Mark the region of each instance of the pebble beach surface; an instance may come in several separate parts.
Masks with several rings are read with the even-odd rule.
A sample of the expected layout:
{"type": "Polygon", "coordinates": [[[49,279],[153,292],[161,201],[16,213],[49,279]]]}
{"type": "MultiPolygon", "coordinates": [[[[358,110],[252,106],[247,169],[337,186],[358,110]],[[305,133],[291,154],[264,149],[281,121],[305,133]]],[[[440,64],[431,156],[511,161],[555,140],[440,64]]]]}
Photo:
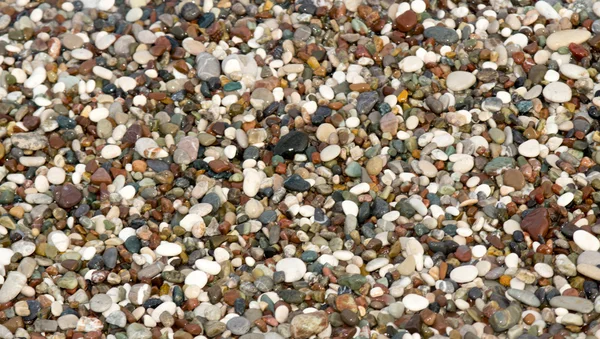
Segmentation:
{"type": "Polygon", "coordinates": [[[600,338],[600,109],[600,2],[585,0],[396,1],[392,0],[166,0],[0,0],[0,338],[103,339],[193,339],[216,338],[267,339],[349,338],[376,339],[600,338]]]}

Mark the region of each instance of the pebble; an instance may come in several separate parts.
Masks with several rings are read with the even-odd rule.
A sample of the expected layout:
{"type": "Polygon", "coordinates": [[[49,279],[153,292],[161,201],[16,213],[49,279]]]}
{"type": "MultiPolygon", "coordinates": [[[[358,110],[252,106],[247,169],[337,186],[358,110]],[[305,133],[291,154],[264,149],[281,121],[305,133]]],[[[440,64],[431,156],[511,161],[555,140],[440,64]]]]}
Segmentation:
{"type": "Polygon", "coordinates": [[[408,311],[417,312],[422,310],[428,307],[429,303],[429,302],[426,298],[419,295],[413,294],[408,294],[402,299],[402,303],[408,311]]]}
{"type": "Polygon", "coordinates": [[[592,302],[584,298],[577,297],[573,296],[557,296],[549,300],[552,307],[561,307],[571,311],[583,313],[588,313],[590,312],[595,308],[592,302]]]}
{"type": "Polygon", "coordinates": [[[586,42],[591,36],[591,32],[586,30],[576,29],[568,29],[566,30],[561,30],[553,33],[549,35],[546,41],[546,45],[553,50],[557,50],[562,47],[567,47],[570,43],[579,44],[586,42]]]}
{"type": "Polygon", "coordinates": [[[456,71],[449,74],[446,80],[446,86],[451,90],[456,92],[465,90],[469,88],[474,85],[476,81],[476,77],[472,73],[461,71],[456,71]]]}
{"type": "Polygon", "coordinates": [[[155,250],[156,254],[163,256],[170,257],[179,255],[182,251],[182,248],[178,244],[166,242],[163,241],[155,250]]]}
{"type": "Polygon", "coordinates": [[[538,141],[534,139],[531,139],[521,144],[518,148],[519,154],[526,157],[533,158],[537,157],[540,153],[540,145],[538,141]]]}
{"type": "Polygon", "coordinates": [[[597,237],[589,233],[584,230],[578,230],[573,233],[573,240],[577,245],[580,248],[585,251],[598,251],[600,248],[600,242],[597,237]]]}
{"type": "Polygon", "coordinates": [[[478,271],[476,267],[472,265],[463,266],[457,267],[450,272],[450,278],[454,281],[458,283],[467,283],[473,281],[478,275],[478,271]]]}
{"type": "Polygon", "coordinates": [[[307,272],[306,264],[301,260],[297,258],[284,258],[277,262],[275,267],[276,271],[280,271],[284,273],[286,283],[287,282],[295,282],[301,280],[307,272]]]}
{"type": "Polygon", "coordinates": [[[290,3],[266,1],[193,1],[163,4],[146,0],[49,2],[10,0],[0,16],[0,186],[0,302],[3,306],[0,337],[175,338],[307,339],[312,338],[505,338],[597,337],[596,313],[600,264],[597,211],[600,200],[598,65],[600,6],[589,0],[568,1],[445,3],[417,0],[401,3],[352,0],[290,3]]]}
{"type": "Polygon", "coordinates": [[[560,82],[552,82],[544,87],[543,92],[542,92],[545,99],[551,102],[558,103],[563,103],[569,101],[572,97],[572,93],[570,88],[567,84],[560,82]]]}

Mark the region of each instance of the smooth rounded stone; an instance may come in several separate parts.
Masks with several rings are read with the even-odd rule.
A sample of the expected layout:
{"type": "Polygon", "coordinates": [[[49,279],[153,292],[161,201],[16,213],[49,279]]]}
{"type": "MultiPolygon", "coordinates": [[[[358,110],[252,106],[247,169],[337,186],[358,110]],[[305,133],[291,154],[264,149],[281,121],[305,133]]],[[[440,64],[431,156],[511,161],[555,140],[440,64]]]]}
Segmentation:
{"type": "Polygon", "coordinates": [[[539,307],[541,304],[540,300],[531,292],[524,290],[520,290],[511,288],[507,290],[507,294],[517,300],[529,306],[535,307],[539,307]]]}
{"type": "Polygon", "coordinates": [[[90,300],[90,309],[95,312],[99,313],[103,312],[107,310],[112,306],[113,302],[112,298],[106,294],[95,294],[90,300]]]}
{"type": "Polygon", "coordinates": [[[595,266],[600,265],[600,252],[594,251],[584,251],[584,252],[580,254],[577,258],[577,264],[586,264],[593,265],[595,266]]]}
{"type": "Polygon", "coordinates": [[[112,159],[119,157],[121,155],[122,151],[120,147],[116,145],[107,145],[102,148],[101,154],[102,158],[109,160],[112,159]]]}
{"type": "Polygon", "coordinates": [[[9,265],[11,263],[11,259],[14,254],[14,251],[9,248],[0,248],[0,265],[3,266],[9,265]]]}
{"type": "Polygon", "coordinates": [[[37,193],[39,194],[28,194],[25,199],[25,201],[31,204],[47,204],[45,205],[52,203],[52,197],[49,196],[45,194],[37,193]]]}
{"type": "Polygon", "coordinates": [[[332,88],[328,86],[324,85],[323,85],[319,87],[319,92],[323,98],[327,100],[331,100],[334,99],[335,95],[335,94],[332,88]]]}
{"type": "Polygon", "coordinates": [[[286,307],[283,307],[279,306],[275,311],[274,316],[276,320],[280,323],[284,323],[288,318],[290,310],[286,307]]]}
{"type": "Polygon", "coordinates": [[[334,257],[341,261],[347,261],[351,260],[354,256],[354,253],[350,252],[352,251],[344,250],[337,250],[339,251],[335,251],[333,254],[334,257]]]}
{"type": "Polygon", "coordinates": [[[205,259],[200,259],[196,260],[194,265],[200,270],[206,273],[211,275],[215,275],[219,274],[221,270],[221,266],[218,262],[205,259]]]}
{"type": "MultiPolygon", "coordinates": [[[[31,74],[23,84],[24,87],[27,88],[32,89],[40,85],[45,81],[47,77],[47,73],[44,67],[36,67],[31,74]]],[[[20,134],[15,134],[18,135],[20,134]]]]}
{"type": "Polygon", "coordinates": [[[184,283],[187,285],[194,285],[200,287],[198,288],[203,288],[207,283],[208,282],[208,278],[205,272],[201,271],[193,271],[187,275],[184,283]]]}
{"type": "MultiPolygon", "coordinates": [[[[515,169],[507,169],[503,174],[503,184],[506,186],[512,187],[516,190],[520,190],[525,187],[526,183],[523,173],[519,170],[515,169]]],[[[515,231],[510,232],[505,229],[505,232],[511,234],[515,231]]],[[[520,225],[519,228],[520,230],[520,225]]]]}
{"type": "Polygon", "coordinates": [[[347,200],[342,202],[342,208],[345,214],[345,215],[357,216],[358,216],[359,211],[359,207],[352,201],[347,200]]]}
{"type": "Polygon", "coordinates": [[[61,208],[70,209],[77,205],[83,199],[83,195],[79,189],[74,185],[68,183],[61,186],[56,186],[53,191],[53,195],[56,202],[61,208]]]}
{"type": "Polygon", "coordinates": [[[197,214],[187,214],[179,223],[179,225],[185,229],[188,232],[192,231],[193,227],[199,225],[203,224],[203,220],[201,216],[197,214]]]}
{"type": "Polygon", "coordinates": [[[103,107],[99,107],[97,108],[92,110],[89,114],[89,119],[94,122],[98,122],[101,120],[106,119],[109,115],[109,111],[107,108],[103,107]]]}
{"type": "Polygon", "coordinates": [[[260,176],[258,172],[254,169],[246,169],[244,172],[243,190],[245,194],[249,197],[254,197],[258,193],[260,186],[260,176]]]}
{"type": "Polygon", "coordinates": [[[554,274],[554,272],[551,266],[545,263],[538,263],[534,265],[534,270],[541,276],[545,278],[551,278],[554,274]]]}
{"type": "Polygon", "coordinates": [[[558,103],[562,103],[567,102],[571,100],[572,94],[571,88],[566,84],[562,82],[553,82],[545,86],[542,93],[545,99],[551,102],[558,103]]]}
{"type": "Polygon", "coordinates": [[[8,339],[12,339],[15,338],[15,337],[7,327],[3,325],[0,325],[0,337],[8,339]]]}
{"type": "Polygon", "coordinates": [[[407,294],[402,300],[402,302],[406,309],[413,312],[418,312],[428,307],[429,305],[429,301],[425,297],[415,294],[407,294]]]}
{"type": "Polygon", "coordinates": [[[552,307],[558,307],[565,308],[571,311],[583,313],[585,314],[591,312],[594,308],[593,302],[584,298],[571,296],[556,296],[549,300],[552,307]]]}
{"type": "Polygon", "coordinates": [[[19,162],[24,166],[29,167],[38,167],[43,165],[47,162],[45,157],[37,157],[23,156],[19,158],[19,162]]]}
{"type": "Polygon", "coordinates": [[[560,206],[565,207],[569,205],[573,200],[574,198],[574,194],[570,192],[567,192],[563,194],[557,199],[557,204],[560,206]]]}
{"type": "Polygon", "coordinates": [[[560,19],[560,17],[556,10],[552,7],[550,3],[545,1],[539,1],[535,3],[535,8],[539,13],[539,14],[543,16],[547,19],[560,19]]]}
{"type": "Polygon", "coordinates": [[[570,313],[562,316],[560,323],[564,325],[572,325],[579,326],[583,325],[583,318],[581,315],[575,314],[570,314],[570,313]]]}
{"type": "Polygon", "coordinates": [[[438,172],[437,168],[431,163],[427,161],[421,159],[418,163],[419,168],[423,173],[426,176],[430,178],[434,178],[437,176],[438,172]]]}
{"type": "Polygon", "coordinates": [[[561,73],[567,77],[575,80],[583,78],[588,78],[589,74],[587,70],[583,67],[573,64],[562,64],[559,69],[560,69],[560,73],[561,73]]]}
{"type": "Polygon", "coordinates": [[[93,53],[86,49],[80,48],[71,51],[71,56],[76,59],[81,60],[88,60],[92,58],[93,57],[93,53]]]}
{"type": "Polygon", "coordinates": [[[70,244],[70,239],[64,232],[60,231],[52,231],[48,236],[48,244],[52,245],[60,252],[65,252],[68,248],[70,244]]]}
{"type": "Polygon", "coordinates": [[[251,325],[250,321],[244,317],[239,316],[241,317],[235,317],[227,321],[226,327],[229,330],[235,335],[242,335],[250,331],[251,325]]]}
{"type": "Polygon", "coordinates": [[[160,245],[157,247],[155,251],[157,255],[170,257],[179,255],[182,251],[182,249],[180,245],[175,243],[165,242],[167,241],[161,241],[160,245]]]}
{"type": "Polygon", "coordinates": [[[458,283],[467,283],[473,281],[478,275],[478,271],[475,265],[466,265],[464,266],[460,266],[453,269],[450,273],[450,278],[454,281],[458,283]]]}
{"type": "Polygon", "coordinates": [[[182,43],[182,47],[189,53],[196,56],[204,51],[205,49],[204,45],[202,43],[191,38],[185,38],[182,43]]]}
{"type": "Polygon", "coordinates": [[[407,57],[406,57],[400,61],[399,66],[404,72],[415,72],[419,70],[424,66],[424,62],[419,58],[415,56],[409,56],[407,57]]]}
{"type": "Polygon", "coordinates": [[[246,203],[245,207],[245,211],[249,218],[254,219],[259,218],[262,213],[264,212],[264,207],[261,202],[255,199],[251,199],[246,203]]]}
{"type": "Polygon", "coordinates": [[[581,44],[587,41],[591,36],[591,32],[581,29],[569,29],[565,30],[557,31],[549,35],[546,41],[546,46],[553,50],[557,50],[562,47],[566,47],[573,43],[577,44],[581,44]]]}
{"type": "Polygon", "coordinates": [[[454,172],[461,173],[468,173],[474,166],[474,160],[472,156],[463,154],[453,154],[450,158],[449,160],[454,163],[452,168],[454,172]]]}
{"type": "Polygon", "coordinates": [[[523,99],[528,100],[530,100],[539,97],[541,93],[542,95],[543,86],[539,85],[536,85],[531,88],[523,95],[523,99]]]}
{"type": "Polygon", "coordinates": [[[505,261],[506,266],[510,268],[514,268],[518,267],[519,263],[519,258],[517,254],[515,253],[510,253],[510,254],[506,256],[505,261]]]}
{"type": "Polygon", "coordinates": [[[100,50],[105,50],[109,48],[116,40],[116,36],[113,34],[107,34],[96,40],[95,43],[96,47],[100,50]]]}
{"type": "Polygon", "coordinates": [[[322,162],[327,162],[335,159],[340,155],[341,151],[341,147],[337,145],[329,145],[321,151],[320,156],[322,162]]]}
{"type": "Polygon", "coordinates": [[[388,311],[390,315],[397,319],[401,317],[404,314],[405,308],[404,304],[401,302],[394,302],[388,306],[388,311]]]}
{"type": "Polygon", "coordinates": [[[27,278],[24,274],[17,271],[12,271],[7,273],[8,274],[0,290],[0,303],[6,303],[14,299],[21,291],[27,284],[27,278]]]}
{"type": "Polygon", "coordinates": [[[138,8],[131,8],[127,13],[125,17],[125,20],[129,22],[133,22],[137,21],[141,19],[143,15],[143,11],[141,8],[137,7],[138,8]]]}
{"type": "Polygon", "coordinates": [[[600,248],[600,242],[597,237],[591,234],[584,230],[578,230],[573,233],[573,240],[577,245],[580,248],[585,251],[598,251],[600,248]]]}
{"type": "Polygon", "coordinates": [[[538,141],[534,139],[532,139],[525,142],[523,142],[518,148],[519,154],[526,157],[532,158],[537,157],[540,153],[540,149],[541,151],[540,145],[538,141]]]}
{"type": "Polygon", "coordinates": [[[578,264],[576,267],[576,271],[580,273],[582,275],[595,280],[600,280],[600,270],[597,266],[586,264],[578,264]]]}
{"type": "Polygon", "coordinates": [[[416,264],[415,259],[413,255],[409,255],[402,263],[398,265],[397,269],[398,273],[402,276],[408,276],[412,274],[415,270],[416,268],[416,264]]]}
{"type": "Polygon", "coordinates": [[[371,272],[381,268],[389,263],[389,259],[387,258],[377,258],[368,262],[365,268],[366,272],[371,272]]]}
{"type": "Polygon", "coordinates": [[[197,55],[196,60],[196,67],[197,75],[201,80],[206,81],[211,78],[218,77],[221,73],[221,65],[218,59],[211,54],[206,52],[204,52],[197,55]]]}
{"type": "Polygon", "coordinates": [[[297,258],[284,258],[277,262],[275,269],[278,271],[284,272],[285,278],[285,282],[293,282],[301,280],[307,272],[307,268],[305,263],[301,259],[297,258]]]}
{"type": "Polygon", "coordinates": [[[48,170],[46,176],[50,184],[57,185],[63,184],[65,181],[66,177],[66,173],[64,169],[59,167],[53,167],[48,170]]]}
{"type": "Polygon", "coordinates": [[[455,92],[465,90],[469,88],[476,83],[476,77],[472,73],[463,71],[455,71],[450,73],[446,79],[446,84],[447,88],[455,92]]]}
{"type": "Polygon", "coordinates": [[[322,142],[328,142],[331,135],[336,133],[336,128],[332,125],[328,123],[323,123],[317,128],[316,135],[317,139],[322,142]]]}

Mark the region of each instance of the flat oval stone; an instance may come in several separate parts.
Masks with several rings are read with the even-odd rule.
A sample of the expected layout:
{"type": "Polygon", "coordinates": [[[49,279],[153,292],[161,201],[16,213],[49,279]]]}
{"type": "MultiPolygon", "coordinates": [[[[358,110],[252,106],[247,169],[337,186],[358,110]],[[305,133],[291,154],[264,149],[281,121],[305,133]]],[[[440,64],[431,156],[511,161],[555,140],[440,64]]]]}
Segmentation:
{"type": "Polygon", "coordinates": [[[529,306],[535,307],[539,307],[541,304],[540,300],[536,297],[534,293],[527,291],[523,290],[513,289],[512,288],[507,291],[508,295],[521,302],[529,306]]]}
{"type": "Polygon", "coordinates": [[[341,150],[340,146],[336,145],[330,145],[321,151],[320,155],[321,161],[326,162],[330,161],[336,158],[340,155],[341,151],[341,150]]]}
{"type": "Polygon", "coordinates": [[[276,271],[280,271],[284,272],[285,276],[285,282],[293,282],[298,281],[303,278],[304,275],[307,271],[306,265],[301,259],[297,258],[285,258],[278,261],[275,267],[276,271]]]}
{"type": "Polygon", "coordinates": [[[593,311],[594,307],[593,302],[584,298],[571,296],[557,296],[549,300],[552,307],[560,307],[565,308],[572,311],[583,313],[588,313],[593,311]]]}
{"type": "Polygon", "coordinates": [[[598,251],[600,248],[600,242],[597,237],[584,230],[578,230],[573,233],[573,239],[576,244],[584,251],[598,251]]]}
{"type": "Polygon", "coordinates": [[[372,260],[366,265],[365,269],[367,272],[371,272],[376,270],[388,264],[389,263],[389,259],[387,258],[377,258],[372,260]]]}
{"type": "Polygon", "coordinates": [[[585,276],[595,280],[600,280],[600,270],[597,266],[586,264],[578,264],[576,268],[577,272],[585,276]]]}
{"type": "Polygon", "coordinates": [[[581,44],[587,41],[591,36],[591,32],[581,29],[569,29],[555,32],[548,36],[546,43],[547,47],[553,50],[557,50],[562,47],[566,47],[573,43],[577,44],[581,44]]]}
{"type": "Polygon", "coordinates": [[[473,281],[478,275],[478,271],[475,265],[466,265],[464,266],[460,266],[453,269],[450,273],[450,278],[454,281],[458,283],[467,283],[473,281]]]}
{"type": "Polygon", "coordinates": [[[429,301],[425,297],[415,294],[407,294],[402,300],[402,302],[408,310],[415,312],[421,311],[429,306],[429,301]]]}
{"type": "Polygon", "coordinates": [[[545,99],[551,102],[559,103],[563,103],[571,100],[572,94],[571,88],[567,84],[560,82],[553,82],[545,86],[542,93],[545,99]]]}
{"type": "Polygon", "coordinates": [[[463,71],[456,71],[449,74],[446,80],[446,85],[450,90],[455,91],[461,91],[469,88],[476,83],[476,77],[472,73],[463,71]]]}
{"type": "Polygon", "coordinates": [[[560,66],[560,73],[561,73],[569,78],[574,79],[588,78],[589,74],[587,70],[583,67],[573,64],[564,64],[560,66]]]}
{"type": "Polygon", "coordinates": [[[205,272],[201,271],[194,271],[192,272],[186,276],[185,283],[187,285],[195,285],[199,287],[199,288],[203,288],[207,283],[208,282],[208,278],[205,272]]]}
{"type": "Polygon", "coordinates": [[[597,266],[595,265],[600,265],[600,252],[592,251],[584,251],[584,252],[580,254],[577,258],[577,264],[587,264],[597,266]]]}

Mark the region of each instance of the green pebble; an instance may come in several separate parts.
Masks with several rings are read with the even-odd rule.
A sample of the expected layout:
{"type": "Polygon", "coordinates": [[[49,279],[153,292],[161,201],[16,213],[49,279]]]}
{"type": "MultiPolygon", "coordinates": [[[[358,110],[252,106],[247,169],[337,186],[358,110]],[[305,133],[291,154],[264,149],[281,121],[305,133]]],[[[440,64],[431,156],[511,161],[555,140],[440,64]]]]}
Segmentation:
{"type": "Polygon", "coordinates": [[[224,91],[233,91],[238,90],[242,88],[241,83],[237,82],[232,82],[225,84],[223,87],[224,91]]]}

